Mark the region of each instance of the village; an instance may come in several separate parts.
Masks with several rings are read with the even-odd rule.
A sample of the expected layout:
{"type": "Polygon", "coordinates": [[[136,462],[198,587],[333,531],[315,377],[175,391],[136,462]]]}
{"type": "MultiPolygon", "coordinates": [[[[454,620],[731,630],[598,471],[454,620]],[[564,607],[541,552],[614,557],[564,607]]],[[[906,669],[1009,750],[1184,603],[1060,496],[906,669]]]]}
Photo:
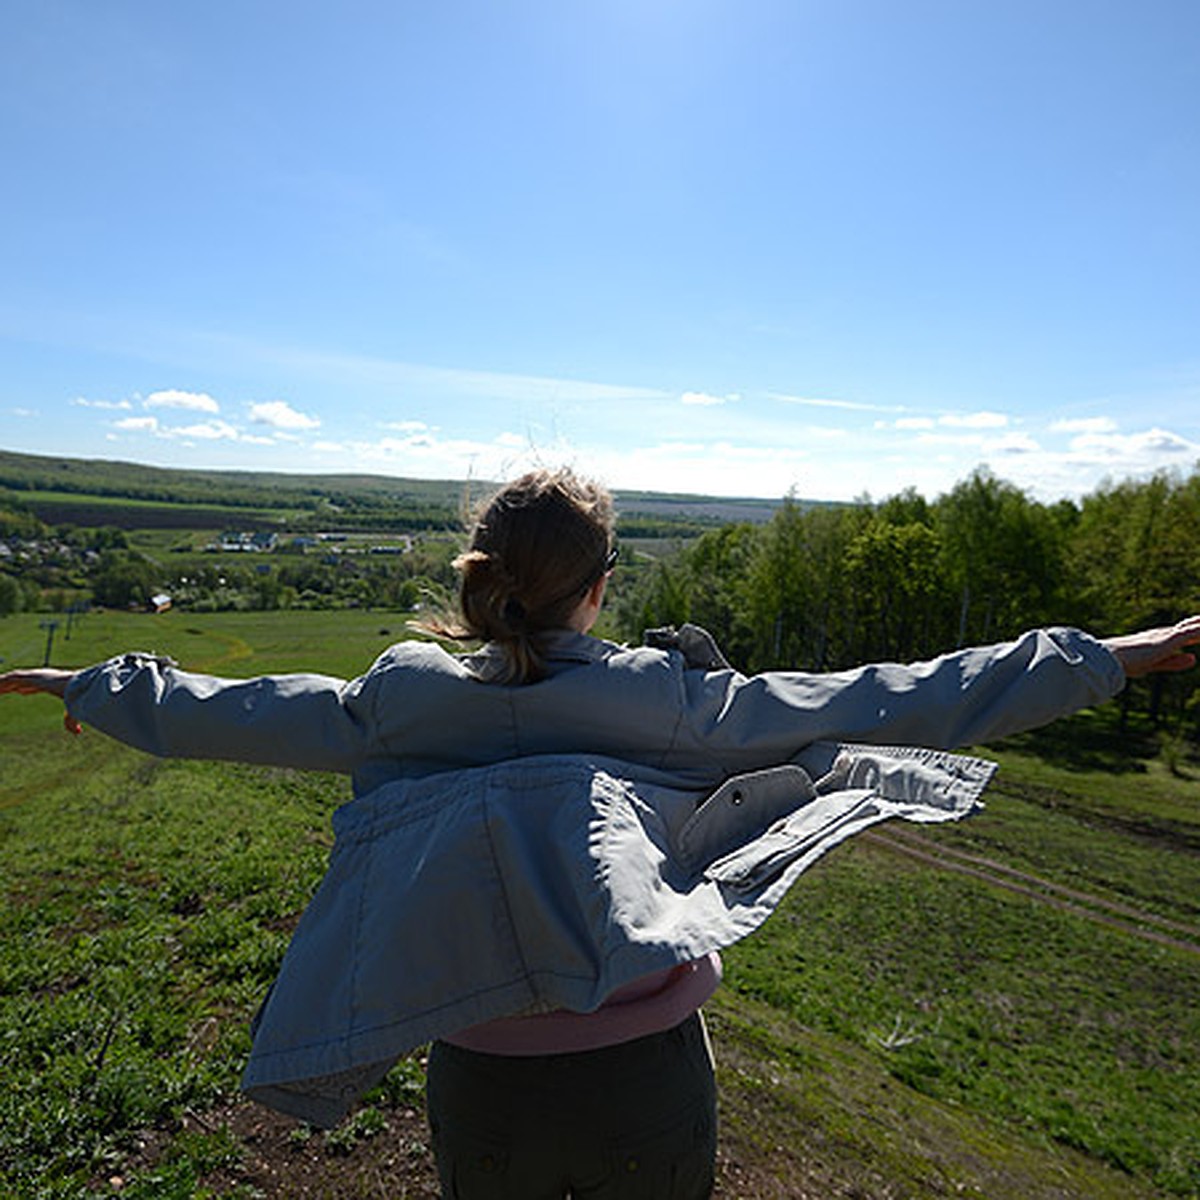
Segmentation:
{"type": "Polygon", "coordinates": [[[43,527],[0,535],[0,616],[23,611],[63,612],[93,605],[160,613],[178,605],[203,611],[308,607],[412,606],[415,593],[411,577],[428,571],[427,555],[414,555],[422,541],[410,534],[351,534],[335,531],[293,536],[265,530],[228,530],[210,539],[185,537],[164,554],[144,547],[137,533],[108,527],[83,529],[43,527]]]}

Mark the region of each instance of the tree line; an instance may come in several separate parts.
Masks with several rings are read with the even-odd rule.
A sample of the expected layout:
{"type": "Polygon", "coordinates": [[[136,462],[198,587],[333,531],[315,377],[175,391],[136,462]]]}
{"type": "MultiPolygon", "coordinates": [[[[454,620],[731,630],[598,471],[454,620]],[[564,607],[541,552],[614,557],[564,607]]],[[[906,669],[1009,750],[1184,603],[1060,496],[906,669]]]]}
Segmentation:
{"type": "MultiPolygon", "coordinates": [[[[1044,504],[982,468],[932,502],[911,489],[882,501],[808,508],[789,497],[767,525],[731,524],[705,533],[669,560],[638,564],[627,559],[627,576],[615,599],[621,635],[636,638],[643,628],[690,621],[710,629],[736,666],[749,672],[785,667],[826,672],[872,661],[903,661],[931,657],[959,647],[1002,640],[1034,626],[1069,623],[1106,635],[1169,622],[1200,609],[1200,467],[1185,477],[1163,472],[1145,480],[1106,483],[1081,501],[1044,504]]],[[[1159,678],[1153,686],[1130,694],[1158,719],[1193,720],[1196,685],[1191,678],[1165,681],[1159,678]]]]}

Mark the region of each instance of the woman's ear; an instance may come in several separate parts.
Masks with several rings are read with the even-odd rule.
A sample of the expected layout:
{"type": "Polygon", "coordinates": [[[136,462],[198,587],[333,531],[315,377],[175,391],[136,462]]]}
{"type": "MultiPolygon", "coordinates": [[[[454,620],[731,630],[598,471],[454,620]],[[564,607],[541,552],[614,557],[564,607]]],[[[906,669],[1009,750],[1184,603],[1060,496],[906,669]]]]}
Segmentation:
{"type": "Polygon", "coordinates": [[[607,575],[602,575],[586,592],[566,624],[581,633],[588,633],[595,623],[601,608],[607,582],[607,575]]]}

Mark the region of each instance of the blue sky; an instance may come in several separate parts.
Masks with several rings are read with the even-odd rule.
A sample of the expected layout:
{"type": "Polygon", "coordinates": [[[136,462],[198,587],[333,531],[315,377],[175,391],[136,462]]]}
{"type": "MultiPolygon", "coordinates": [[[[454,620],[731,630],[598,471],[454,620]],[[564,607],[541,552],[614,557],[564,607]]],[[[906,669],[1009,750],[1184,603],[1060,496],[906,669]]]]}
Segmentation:
{"type": "Polygon", "coordinates": [[[1101,480],[1196,464],[1200,448],[1200,5],[1191,0],[1126,1],[592,0],[179,4],[45,0],[5,9],[0,40],[0,356],[0,447],[183,466],[499,478],[534,462],[570,462],[620,487],[838,499],[915,488],[936,496],[981,463],[1044,499],[1087,493],[1101,480]]]}

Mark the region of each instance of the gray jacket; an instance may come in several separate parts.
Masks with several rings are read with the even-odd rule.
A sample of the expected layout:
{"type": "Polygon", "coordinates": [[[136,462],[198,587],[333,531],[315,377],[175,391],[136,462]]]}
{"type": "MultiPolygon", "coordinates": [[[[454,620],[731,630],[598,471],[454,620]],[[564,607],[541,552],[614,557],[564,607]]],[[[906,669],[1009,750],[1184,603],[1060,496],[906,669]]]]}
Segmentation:
{"type": "Polygon", "coordinates": [[[496,1017],[559,1008],[588,1012],[630,980],[731,944],[757,927],[815,858],[855,832],[892,815],[925,822],[959,818],[975,808],[994,766],[942,750],[1033,727],[1115,694],[1125,679],[1113,655],[1084,633],[1058,628],[912,665],[883,664],[832,674],[773,672],[748,678],[729,668],[703,632],[688,627],[635,650],[564,631],[550,641],[548,678],[526,687],[489,682],[497,652],[455,657],[425,642],[396,644],[354,682],[305,674],[230,681],[186,673],[152,656],[126,655],[79,674],[67,692],[73,716],[152,754],[236,760],[348,772],[356,798],[333,815],[336,838],[327,875],[306,911],[259,1017],[243,1086],[254,1098],[318,1124],[334,1124],[401,1054],[423,1042],[496,1017]]]}

